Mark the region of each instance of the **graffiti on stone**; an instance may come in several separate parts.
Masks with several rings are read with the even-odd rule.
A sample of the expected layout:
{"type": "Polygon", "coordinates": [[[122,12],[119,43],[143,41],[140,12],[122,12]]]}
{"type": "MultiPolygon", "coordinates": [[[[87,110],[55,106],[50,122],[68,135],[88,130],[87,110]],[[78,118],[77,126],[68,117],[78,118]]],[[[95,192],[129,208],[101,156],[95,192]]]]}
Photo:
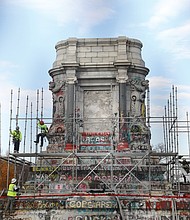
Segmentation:
{"type": "MultiPolygon", "coordinates": [[[[110,197],[105,197],[101,200],[91,196],[92,197],[76,197],[75,199],[72,197],[67,199],[45,200],[46,199],[36,200],[32,199],[28,200],[17,200],[15,209],[16,215],[14,219],[36,220],[47,219],[49,215],[50,219],[59,220],[74,220],[78,219],[91,220],[120,219],[120,215],[118,213],[118,208],[116,200],[110,200],[110,197]]],[[[121,199],[120,202],[126,218],[132,220],[136,219],[153,220],[164,220],[173,219],[172,211],[174,206],[176,210],[175,213],[179,220],[190,220],[190,214],[189,216],[190,207],[190,203],[189,199],[165,199],[161,198],[155,199],[156,198],[148,199],[136,199],[130,200],[132,199],[121,199]]],[[[1,205],[2,211],[4,209],[1,205]]],[[[3,204],[2,200],[0,204],[3,204]]]]}
{"type": "Polygon", "coordinates": [[[60,200],[56,201],[55,200],[51,201],[43,200],[19,200],[17,201],[16,202],[16,209],[23,209],[28,210],[39,209],[37,210],[46,209],[61,209],[65,208],[65,204],[64,200],[60,200]]]}
{"type": "MultiPolygon", "coordinates": [[[[111,176],[112,167],[104,164],[99,165],[96,169],[96,172],[89,175],[84,171],[90,171],[96,164],[90,166],[85,163],[81,166],[75,168],[79,171],[77,176],[73,176],[72,171],[72,166],[61,166],[56,170],[60,173],[55,172],[50,175],[48,174],[55,169],[52,167],[35,167],[33,171],[36,171],[36,183],[28,182],[30,183],[24,185],[26,193],[34,189],[34,185],[35,183],[37,188],[39,183],[41,192],[44,192],[48,190],[48,192],[64,192],[70,190],[72,190],[73,186],[72,181],[79,182],[83,180],[79,188],[83,190],[91,188],[98,189],[102,188],[102,183],[106,183],[108,186],[112,183],[116,185],[117,183],[117,190],[124,192],[125,190],[127,191],[130,189],[143,189],[142,184],[139,184],[139,181],[136,180],[145,181],[151,180],[151,189],[156,190],[160,189],[165,190],[165,186],[163,174],[166,170],[162,167],[158,166],[154,166],[149,169],[148,167],[144,166],[137,166],[131,173],[130,171],[134,166],[126,164],[125,166],[116,167],[115,166],[111,176]],[[129,172],[129,175],[126,175],[126,172],[129,172]],[[40,184],[41,180],[44,183],[40,184]],[[150,170],[150,175],[148,174],[150,170]]],[[[128,158],[119,158],[117,162],[119,163],[120,160],[126,160],[125,163],[129,162],[128,158]]]]}
{"type": "Polygon", "coordinates": [[[82,132],[80,138],[80,143],[83,144],[107,144],[111,143],[111,133],[109,132],[82,132]]]}
{"type": "Polygon", "coordinates": [[[66,208],[71,209],[77,209],[75,208],[80,209],[81,207],[81,209],[85,208],[94,209],[100,208],[102,209],[107,208],[105,209],[110,208],[117,208],[117,204],[116,201],[91,201],[81,200],[83,201],[77,200],[78,201],[73,200],[71,201],[66,201],[66,208]]]}
{"type": "Polygon", "coordinates": [[[78,215],[74,217],[69,217],[68,220],[120,220],[120,216],[118,214],[114,215],[115,214],[108,216],[110,215],[87,215],[81,216],[83,215],[78,215]]]}
{"type": "Polygon", "coordinates": [[[112,150],[111,141],[111,136],[110,132],[82,132],[80,135],[80,140],[79,151],[82,152],[106,152],[112,150]]]}

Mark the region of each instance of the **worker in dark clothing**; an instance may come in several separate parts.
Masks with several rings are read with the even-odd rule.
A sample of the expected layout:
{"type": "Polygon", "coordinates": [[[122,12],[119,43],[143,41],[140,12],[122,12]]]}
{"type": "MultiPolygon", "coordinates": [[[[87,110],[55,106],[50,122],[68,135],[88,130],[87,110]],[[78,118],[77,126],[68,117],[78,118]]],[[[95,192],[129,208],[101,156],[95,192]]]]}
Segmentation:
{"type": "Polygon", "coordinates": [[[19,153],[20,141],[21,143],[22,138],[22,134],[19,129],[19,126],[16,126],[16,129],[13,131],[10,130],[10,134],[12,135],[12,138],[14,146],[14,153],[19,153]]]}
{"type": "Polygon", "coordinates": [[[185,160],[187,159],[183,159],[182,164],[183,169],[187,172],[188,175],[189,172],[190,167],[189,169],[189,163],[185,160]]]}
{"type": "Polygon", "coordinates": [[[48,128],[47,125],[44,124],[44,121],[40,120],[38,120],[38,126],[41,131],[39,134],[37,134],[36,140],[34,142],[38,144],[39,142],[39,138],[41,138],[41,143],[40,147],[43,147],[43,141],[44,137],[46,137],[48,132],[48,128]]]}
{"type": "Polygon", "coordinates": [[[9,184],[8,193],[7,191],[8,200],[5,210],[6,211],[11,210],[9,211],[13,211],[15,199],[16,197],[20,187],[16,185],[17,180],[14,178],[10,181],[12,182],[9,184]]]}
{"type": "Polygon", "coordinates": [[[187,181],[186,175],[189,173],[190,169],[189,164],[184,157],[183,161],[178,161],[182,164],[182,168],[186,171],[187,174],[185,174],[183,173],[182,175],[184,179],[184,183],[188,182],[187,181]]]}

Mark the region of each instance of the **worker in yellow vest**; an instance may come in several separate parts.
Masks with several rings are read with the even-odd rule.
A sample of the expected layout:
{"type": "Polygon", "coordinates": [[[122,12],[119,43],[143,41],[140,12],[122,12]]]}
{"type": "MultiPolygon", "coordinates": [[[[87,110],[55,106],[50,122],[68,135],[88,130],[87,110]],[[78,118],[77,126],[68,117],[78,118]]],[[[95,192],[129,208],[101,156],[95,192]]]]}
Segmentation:
{"type": "Polygon", "coordinates": [[[45,124],[43,120],[38,120],[38,126],[41,131],[39,134],[37,134],[36,140],[34,142],[38,144],[39,142],[39,138],[41,138],[41,142],[40,147],[43,147],[43,141],[44,137],[46,137],[48,132],[48,128],[46,124],[45,124]]]}
{"type": "Polygon", "coordinates": [[[10,129],[10,133],[12,136],[12,138],[14,146],[14,153],[19,153],[20,141],[21,143],[22,138],[22,134],[20,130],[19,131],[19,126],[16,126],[16,129],[12,131],[10,129]]]}
{"type": "Polygon", "coordinates": [[[5,211],[9,211],[8,210],[12,211],[14,206],[15,199],[19,190],[20,187],[16,185],[17,179],[13,178],[11,181],[11,184],[10,182],[7,194],[8,200],[7,205],[5,209],[5,211]]]}

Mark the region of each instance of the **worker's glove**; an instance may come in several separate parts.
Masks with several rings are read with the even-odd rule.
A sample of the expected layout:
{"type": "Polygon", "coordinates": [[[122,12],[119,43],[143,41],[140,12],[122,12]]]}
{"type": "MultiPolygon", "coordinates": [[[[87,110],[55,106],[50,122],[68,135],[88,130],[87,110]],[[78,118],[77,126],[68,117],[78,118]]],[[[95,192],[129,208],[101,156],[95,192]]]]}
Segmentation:
{"type": "Polygon", "coordinates": [[[15,190],[17,193],[19,191],[20,187],[21,186],[17,186],[15,190]]]}

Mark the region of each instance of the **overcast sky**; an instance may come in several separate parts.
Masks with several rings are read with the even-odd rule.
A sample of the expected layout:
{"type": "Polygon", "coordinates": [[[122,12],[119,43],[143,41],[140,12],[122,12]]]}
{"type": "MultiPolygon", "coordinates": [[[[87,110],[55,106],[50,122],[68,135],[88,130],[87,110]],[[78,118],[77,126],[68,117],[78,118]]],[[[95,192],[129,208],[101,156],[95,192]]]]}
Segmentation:
{"type": "MultiPolygon", "coordinates": [[[[173,84],[178,90],[178,101],[179,117],[185,118],[190,106],[190,76],[189,72],[190,56],[190,0],[71,0],[0,0],[0,73],[1,91],[0,95],[1,111],[1,144],[3,154],[7,151],[9,143],[9,127],[15,127],[15,123],[9,119],[10,113],[10,91],[13,90],[13,100],[17,103],[17,92],[19,87],[21,89],[20,102],[22,102],[20,111],[25,110],[26,100],[27,94],[32,101],[36,96],[36,90],[44,87],[44,111],[47,116],[51,117],[51,110],[52,106],[51,93],[48,89],[48,84],[51,79],[48,74],[48,70],[52,68],[52,65],[55,59],[55,45],[58,41],[66,39],[70,37],[85,38],[96,38],[125,36],[138,39],[143,43],[142,56],[146,66],[151,70],[147,78],[150,82],[151,116],[163,116],[164,112],[164,107],[167,103],[173,84]]],[[[187,137],[184,137],[185,145],[180,146],[180,150],[183,154],[188,153],[188,145],[187,137]]],[[[152,140],[153,144],[163,142],[159,135],[152,133],[152,140]]],[[[16,104],[13,104],[13,116],[16,111],[16,104]]]]}

